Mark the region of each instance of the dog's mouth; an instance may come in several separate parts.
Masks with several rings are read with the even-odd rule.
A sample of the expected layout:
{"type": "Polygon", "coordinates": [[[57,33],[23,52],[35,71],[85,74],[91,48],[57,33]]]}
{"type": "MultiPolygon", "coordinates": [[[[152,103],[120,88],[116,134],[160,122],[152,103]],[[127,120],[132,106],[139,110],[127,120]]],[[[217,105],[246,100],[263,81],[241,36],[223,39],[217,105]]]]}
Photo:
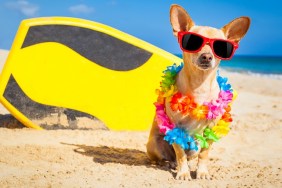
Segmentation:
{"type": "Polygon", "coordinates": [[[200,69],[207,70],[211,68],[212,67],[211,63],[205,62],[198,62],[197,65],[200,69]]]}

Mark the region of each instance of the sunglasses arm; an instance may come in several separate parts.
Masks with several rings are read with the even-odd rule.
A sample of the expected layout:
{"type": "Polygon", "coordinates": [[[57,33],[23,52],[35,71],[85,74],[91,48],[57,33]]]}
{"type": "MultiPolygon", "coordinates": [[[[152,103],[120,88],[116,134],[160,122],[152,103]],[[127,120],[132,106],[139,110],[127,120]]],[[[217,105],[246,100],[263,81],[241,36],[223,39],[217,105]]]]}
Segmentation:
{"type": "Polygon", "coordinates": [[[179,33],[178,31],[178,38],[177,36],[178,40],[179,45],[180,43],[180,41],[183,34],[184,33],[180,31],[179,33]]]}
{"type": "Polygon", "coordinates": [[[233,45],[234,43],[234,48],[237,49],[239,48],[239,43],[234,42],[233,45]]]}

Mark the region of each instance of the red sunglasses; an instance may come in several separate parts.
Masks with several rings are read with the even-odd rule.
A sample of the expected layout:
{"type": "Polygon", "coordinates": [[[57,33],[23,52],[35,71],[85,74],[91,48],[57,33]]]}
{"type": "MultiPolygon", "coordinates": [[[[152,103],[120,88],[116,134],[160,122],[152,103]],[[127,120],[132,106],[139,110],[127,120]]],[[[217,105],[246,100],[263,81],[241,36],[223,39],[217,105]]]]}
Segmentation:
{"type": "Polygon", "coordinates": [[[235,50],[239,47],[238,43],[233,42],[233,41],[221,39],[213,39],[205,37],[196,33],[190,32],[178,32],[178,40],[180,44],[181,49],[186,52],[194,53],[199,52],[202,48],[204,46],[207,44],[210,46],[213,52],[216,57],[223,60],[227,60],[231,59],[234,54],[235,50]]]}

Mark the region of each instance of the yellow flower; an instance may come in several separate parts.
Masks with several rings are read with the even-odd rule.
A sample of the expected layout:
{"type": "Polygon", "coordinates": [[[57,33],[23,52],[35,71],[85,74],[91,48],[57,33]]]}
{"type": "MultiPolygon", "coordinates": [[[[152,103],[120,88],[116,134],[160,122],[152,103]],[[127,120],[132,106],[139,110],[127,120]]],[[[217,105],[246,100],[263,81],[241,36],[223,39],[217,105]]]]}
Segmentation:
{"type": "Polygon", "coordinates": [[[206,106],[201,105],[197,105],[197,106],[194,110],[193,108],[192,115],[199,120],[200,119],[205,119],[208,112],[208,107],[206,106]]]}
{"type": "Polygon", "coordinates": [[[237,98],[238,94],[238,92],[237,91],[233,89],[233,96],[232,101],[233,101],[237,98]]]}
{"type": "Polygon", "coordinates": [[[163,97],[169,97],[173,95],[173,93],[174,95],[177,90],[176,86],[172,85],[171,86],[168,90],[167,89],[163,95],[163,97]]]}
{"type": "Polygon", "coordinates": [[[222,120],[220,120],[217,125],[212,128],[212,129],[218,137],[226,136],[228,133],[230,129],[229,126],[230,123],[228,122],[226,122],[222,120]]]}
{"type": "Polygon", "coordinates": [[[165,100],[164,95],[163,97],[164,93],[158,89],[156,89],[156,94],[158,95],[157,102],[163,104],[164,104],[165,100]]]}

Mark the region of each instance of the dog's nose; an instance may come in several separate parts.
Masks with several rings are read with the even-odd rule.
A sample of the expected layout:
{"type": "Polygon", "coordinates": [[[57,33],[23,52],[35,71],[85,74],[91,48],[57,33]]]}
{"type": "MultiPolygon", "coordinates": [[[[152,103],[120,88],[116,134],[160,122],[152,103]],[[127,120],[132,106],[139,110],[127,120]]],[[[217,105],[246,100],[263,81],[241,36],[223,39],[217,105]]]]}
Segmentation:
{"type": "Polygon", "coordinates": [[[200,62],[203,63],[210,63],[212,61],[213,57],[211,53],[204,53],[202,54],[201,54],[200,58],[200,62]]]}

